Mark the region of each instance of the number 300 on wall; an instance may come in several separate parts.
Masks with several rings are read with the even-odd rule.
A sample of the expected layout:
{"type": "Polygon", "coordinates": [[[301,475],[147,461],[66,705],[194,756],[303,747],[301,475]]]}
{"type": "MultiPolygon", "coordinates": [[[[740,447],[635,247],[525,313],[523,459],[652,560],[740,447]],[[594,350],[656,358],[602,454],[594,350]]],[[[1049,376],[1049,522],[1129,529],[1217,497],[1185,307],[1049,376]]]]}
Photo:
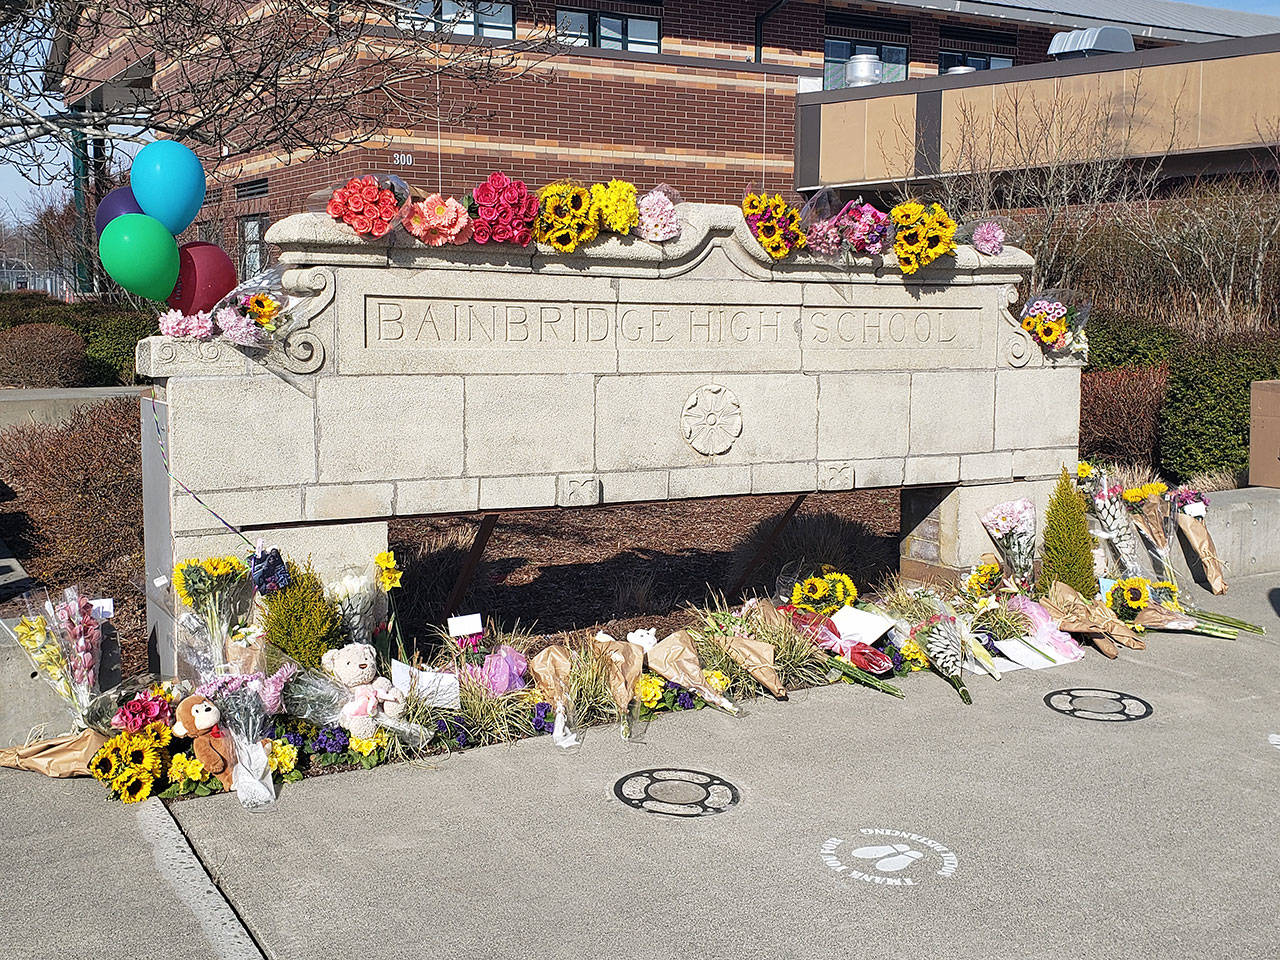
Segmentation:
{"type": "Polygon", "coordinates": [[[414,156],[409,153],[393,153],[392,157],[393,165],[398,166],[412,166],[414,163],[414,156]]]}

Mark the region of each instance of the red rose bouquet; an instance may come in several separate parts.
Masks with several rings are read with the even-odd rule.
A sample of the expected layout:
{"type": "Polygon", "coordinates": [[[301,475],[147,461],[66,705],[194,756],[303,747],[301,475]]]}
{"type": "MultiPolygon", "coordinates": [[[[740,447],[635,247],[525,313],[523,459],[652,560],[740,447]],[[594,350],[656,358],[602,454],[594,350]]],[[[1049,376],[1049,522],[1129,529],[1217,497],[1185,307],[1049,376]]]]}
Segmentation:
{"type": "Polygon", "coordinates": [[[409,199],[408,187],[396,177],[377,177],[367,175],[350,179],[346,184],[334,189],[326,206],[326,213],[345,223],[361,236],[383,237],[401,217],[402,209],[409,199]]]}
{"type": "Polygon", "coordinates": [[[496,172],[473,190],[469,207],[472,224],[472,240],[477,243],[513,243],[526,247],[532,240],[532,224],[538,213],[539,202],[537,195],[530,193],[524,181],[513,180],[500,172],[496,172]]]}

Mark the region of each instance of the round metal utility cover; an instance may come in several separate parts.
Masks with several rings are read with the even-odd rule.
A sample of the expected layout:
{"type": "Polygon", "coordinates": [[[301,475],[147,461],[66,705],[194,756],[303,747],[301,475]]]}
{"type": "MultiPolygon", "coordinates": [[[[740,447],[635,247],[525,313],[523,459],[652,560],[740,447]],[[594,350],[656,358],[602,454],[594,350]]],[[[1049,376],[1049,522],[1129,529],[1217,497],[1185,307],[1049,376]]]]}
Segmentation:
{"type": "Polygon", "coordinates": [[[673,768],[657,768],[635,772],[620,778],[614,785],[614,795],[628,806],[644,812],[681,817],[707,816],[721,813],[739,802],[740,794],[734,785],[713,774],[698,771],[673,768]]]}
{"type": "Polygon", "coordinates": [[[1154,709],[1150,703],[1136,696],[1122,692],[1088,688],[1073,688],[1050,692],[1044,698],[1044,703],[1052,710],[1072,717],[1103,722],[1123,722],[1143,720],[1152,715],[1154,709]]]}

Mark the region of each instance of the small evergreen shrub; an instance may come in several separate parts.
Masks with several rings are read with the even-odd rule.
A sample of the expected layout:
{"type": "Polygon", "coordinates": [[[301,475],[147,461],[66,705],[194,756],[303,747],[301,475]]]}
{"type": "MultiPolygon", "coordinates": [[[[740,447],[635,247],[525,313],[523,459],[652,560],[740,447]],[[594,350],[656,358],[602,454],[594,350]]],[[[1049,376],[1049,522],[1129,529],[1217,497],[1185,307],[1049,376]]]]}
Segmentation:
{"type": "Polygon", "coordinates": [[[266,610],[264,619],[264,635],[266,640],[292,657],[305,667],[321,670],[321,658],[326,651],[342,645],[341,616],[336,606],[326,597],[323,583],[308,560],[303,566],[289,561],[290,587],[262,597],[266,610]]]}
{"type": "Polygon", "coordinates": [[[135,349],[139,340],[158,332],[158,319],[149,311],[131,310],[126,306],[90,301],[66,303],[42,293],[27,291],[0,292],[0,331],[40,325],[55,325],[73,331],[83,340],[82,353],[85,358],[85,371],[76,386],[112,386],[136,382],[134,362],[135,349]]]}
{"type": "Polygon", "coordinates": [[[1048,504],[1044,533],[1044,544],[1039,583],[1040,593],[1047,593],[1054,582],[1059,581],[1073,588],[1086,598],[1093,598],[1098,592],[1098,582],[1094,575],[1092,551],[1095,542],[1088,529],[1085,503],[1081,494],[1076,490],[1064,468],[1048,504]]]}
{"type": "Polygon", "coordinates": [[[1214,470],[1242,471],[1248,466],[1250,382],[1280,378],[1280,338],[1244,334],[1214,342],[1186,343],[1172,357],[1166,398],[1161,414],[1159,438],[1163,473],[1179,483],[1199,472],[1214,470]]]}

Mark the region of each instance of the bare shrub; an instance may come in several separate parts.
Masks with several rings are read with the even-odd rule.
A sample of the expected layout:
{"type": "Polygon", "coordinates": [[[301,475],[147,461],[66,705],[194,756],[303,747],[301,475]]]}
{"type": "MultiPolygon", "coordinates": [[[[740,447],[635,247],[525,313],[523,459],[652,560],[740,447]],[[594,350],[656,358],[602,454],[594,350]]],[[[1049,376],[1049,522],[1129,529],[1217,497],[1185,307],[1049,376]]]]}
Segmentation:
{"type": "Polygon", "coordinates": [[[1112,370],[1084,372],[1081,378],[1080,447],[1081,457],[1153,465],[1158,462],[1157,450],[1160,407],[1165,395],[1169,372],[1166,364],[1152,367],[1123,367],[1112,370]]]}
{"type": "Polygon", "coordinates": [[[79,409],[63,423],[25,425],[0,432],[0,474],[16,490],[19,508],[27,515],[39,561],[33,565],[32,574],[55,579],[63,585],[84,578],[97,578],[106,570],[125,571],[141,564],[143,530],[140,451],[140,419],[137,399],[124,397],[79,409]]]}
{"type": "Polygon", "coordinates": [[[51,388],[80,386],[85,383],[87,366],[85,342],[78,334],[60,325],[49,323],[27,323],[0,331],[0,386],[34,388],[51,388]]]}
{"type": "MultiPolygon", "coordinates": [[[[826,564],[850,575],[861,588],[878,581],[897,565],[897,538],[879,534],[864,524],[843,518],[829,511],[822,510],[809,513],[799,513],[793,517],[777,538],[760,565],[751,575],[746,586],[772,591],[778,576],[787,564],[803,559],[805,570],[826,564]]],[[[779,518],[774,516],[761,521],[744,538],[735,550],[733,581],[737,580],[769,537],[779,518]]]]}

